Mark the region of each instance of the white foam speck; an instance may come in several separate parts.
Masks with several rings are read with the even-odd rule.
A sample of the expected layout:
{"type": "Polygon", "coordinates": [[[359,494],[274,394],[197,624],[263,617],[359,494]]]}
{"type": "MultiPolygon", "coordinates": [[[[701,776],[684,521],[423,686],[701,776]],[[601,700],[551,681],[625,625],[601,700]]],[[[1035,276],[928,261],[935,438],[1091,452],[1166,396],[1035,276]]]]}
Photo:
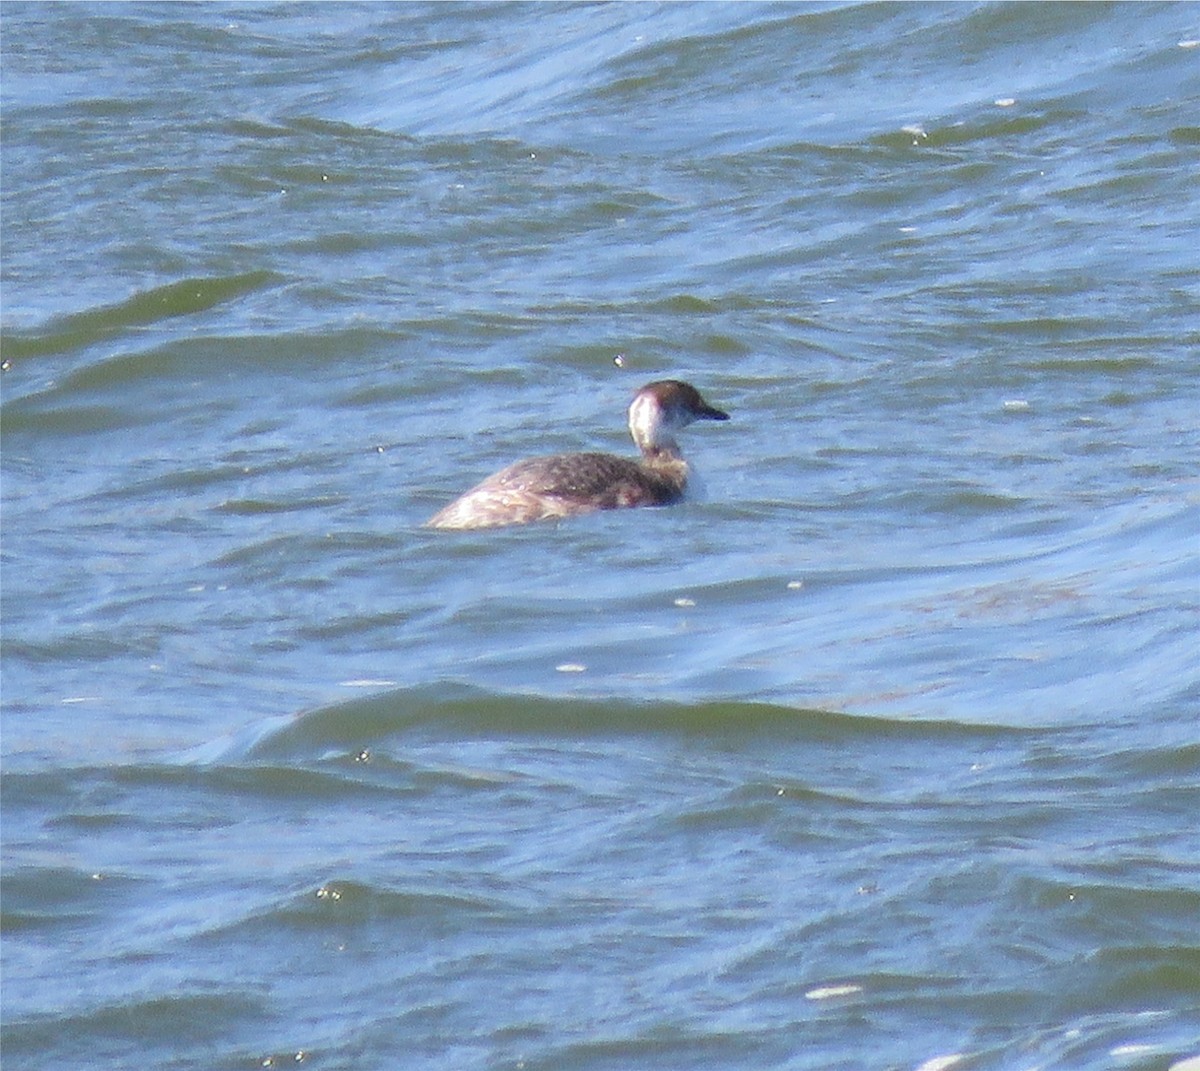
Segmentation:
{"type": "Polygon", "coordinates": [[[960,1062],[964,1059],[964,1055],[960,1053],[949,1054],[932,1058],[919,1065],[916,1071],[944,1071],[949,1068],[960,1062]]]}
{"type": "Polygon", "coordinates": [[[364,688],[391,687],[397,684],[396,680],[384,679],[374,679],[364,678],[362,679],[352,679],[340,682],[340,687],[353,688],[364,688]]]}
{"type": "Polygon", "coordinates": [[[1012,107],[1016,102],[1015,98],[1006,97],[1004,98],[999,98],[994,101],[995,106],[1007,108],[1008,107],[1012,107]]]}
{"type": "Polygon", "coordinates": [[[805,994],[806,999],[815,1000],[821,1000],[844,996],[852,995],[862,992],[862,986],[855,984],[839,985],[818,987],[808,991],[805,994]]]}
{"type": "Polygon", "coordinates": [[[565,673],[581,673],[586,671],[586,665],[579,663],[561,663],[555,667],[558,672],[565,673]]]}

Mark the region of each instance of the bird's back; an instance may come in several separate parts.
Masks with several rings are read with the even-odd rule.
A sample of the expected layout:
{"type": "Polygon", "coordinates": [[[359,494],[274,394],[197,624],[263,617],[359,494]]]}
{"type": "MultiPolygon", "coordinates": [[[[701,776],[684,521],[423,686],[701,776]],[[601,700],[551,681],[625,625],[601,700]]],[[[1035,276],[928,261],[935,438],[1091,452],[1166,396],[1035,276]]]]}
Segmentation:
{"type": "Polygon", "coordinates": [[[644,463],[604,453],[574,453],[537,457],[519,461],[495,473],[434,516],[428,525],[443,528],[474,528],[526,523],[536,520],[570,516],[600,510],[674,503],[682,497],[686,485],[687,465],[676,458],[657,463],[644,463]]]}

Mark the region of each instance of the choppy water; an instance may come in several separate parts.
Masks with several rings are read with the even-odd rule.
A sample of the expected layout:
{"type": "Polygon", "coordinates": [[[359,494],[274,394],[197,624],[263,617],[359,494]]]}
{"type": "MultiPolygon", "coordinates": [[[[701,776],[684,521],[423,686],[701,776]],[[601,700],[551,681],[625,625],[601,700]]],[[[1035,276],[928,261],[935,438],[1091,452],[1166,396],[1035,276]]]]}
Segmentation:
{"type": "Polygon", "coordinates": [[[1193,5],[84,6],[2,5],[3,111],[3,1057],[5,1068],[924,1068],[1187,1068],[1200,1067],[1200,376],[1200,7],[1193,5]],[[623,411],[633,387],[666,375],[690,378],[734,420],[686,433],[708,495],[672,510],[621,512],[523,530],[450,535],[419,523],[485,473],[529,452],[627,448],[623,411]]]}

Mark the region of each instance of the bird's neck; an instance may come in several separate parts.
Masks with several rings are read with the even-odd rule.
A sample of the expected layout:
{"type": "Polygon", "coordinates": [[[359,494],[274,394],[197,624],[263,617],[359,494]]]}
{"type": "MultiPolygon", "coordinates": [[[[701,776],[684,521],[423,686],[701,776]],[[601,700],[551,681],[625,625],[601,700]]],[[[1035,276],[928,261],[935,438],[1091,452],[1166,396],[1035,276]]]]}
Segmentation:
{"type": "Polygon", "coordinates": [[[639,444],[644,461],[648,464],[655,465],[679,465],[684,464],[683,458],[677,443],[673,439],[660,440],[653,444],[639,444]]]}

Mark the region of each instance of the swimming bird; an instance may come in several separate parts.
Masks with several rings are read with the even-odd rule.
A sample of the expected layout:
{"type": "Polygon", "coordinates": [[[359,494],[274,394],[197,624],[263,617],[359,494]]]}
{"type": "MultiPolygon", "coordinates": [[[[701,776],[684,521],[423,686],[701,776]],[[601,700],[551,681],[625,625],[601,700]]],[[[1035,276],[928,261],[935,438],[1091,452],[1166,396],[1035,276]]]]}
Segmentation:
{"type": "Polygon", "coordinates": [[[693,385],[679,380],[660,380],[648,384],[636,392],[628,411],[629,430],[642,456],[637,460],[599,452],[558,454],[521,460],[493,474],[430,518],[426,526],[444,529],[476,529],[528,523],[609,509],[664,505],[679,501],[686,491],[689,470],[673,434],[697,420],[729,420],[728,414],[708,404],[693,385]]]}

